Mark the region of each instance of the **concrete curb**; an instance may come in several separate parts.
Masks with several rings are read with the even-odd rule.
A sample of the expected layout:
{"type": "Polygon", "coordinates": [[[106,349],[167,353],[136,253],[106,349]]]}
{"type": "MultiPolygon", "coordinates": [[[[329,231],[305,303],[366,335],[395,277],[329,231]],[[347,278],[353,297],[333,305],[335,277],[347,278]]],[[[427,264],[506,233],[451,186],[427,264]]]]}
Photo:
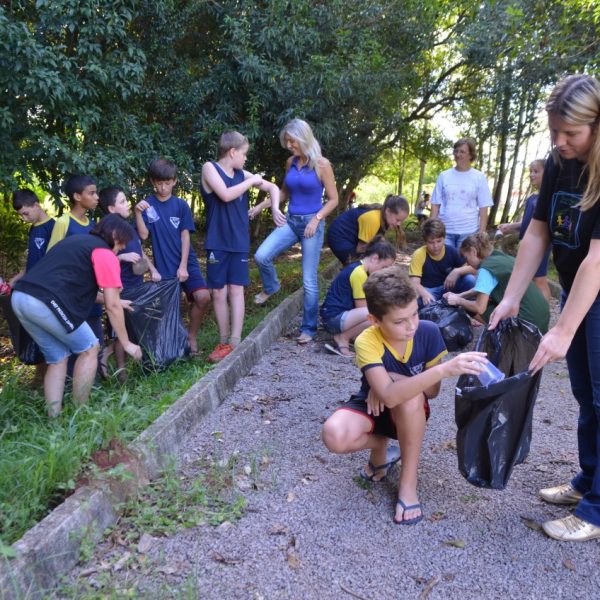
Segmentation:
{"type": "MultiPolygon", "coordinates": [[[[136,481],[102,481],[80,488],[12,546],[19,556],[14,560],[3,559],[0,565],[0,599],[42,598],[47,590],[52,588],[60,576],[66,573],[78,562],[82,544],[97,544],[106,529],[117,521],[120,504],[140,487],[159,474],[162,468],[171,464],[186,437],[204,416],[221,404],[241,377],[245,376],[260,359],[268,347],[278,337],[303,305],[303,291],[301,287],[273,310],[228,357],[194,385],[136,439],[130,447],[137,459],[133,469],[136,481]]],[[[340,264],[336,261],[327,265],[320,273],[320,277],[331,278],[340,264]]]]}

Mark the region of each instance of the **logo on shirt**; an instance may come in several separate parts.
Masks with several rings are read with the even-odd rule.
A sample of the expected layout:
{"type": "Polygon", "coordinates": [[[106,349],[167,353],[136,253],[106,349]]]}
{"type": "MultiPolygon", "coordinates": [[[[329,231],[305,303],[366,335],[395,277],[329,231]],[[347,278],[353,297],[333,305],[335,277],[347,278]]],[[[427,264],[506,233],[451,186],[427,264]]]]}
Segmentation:
{"type": "Polygon", "coordinates": [[[178,217],[170,217],[170,222],[175,229],[177,229],[179,226],[180,222],[180,218],[178,217]]]}
{"type": "Polygon", "coordinates": [[[424,363],[419,363],[421,364],[414,365],[409,369],[411,373],[411,375],[415,375],[419,374],[423,371],[424,367],[424,363]]]}
{"type": "Polygon", "coordinates": [[[38,250],[41,250],[45,243],[45,238],[41,238],[38,237],[34,238],[34,243],[38,250]]]}
{"type": "Polygon", "coordinates": [[[550,224],[553,242],[557,245],[565,246],[571,249],[580,247],[579,231],[582,214],[578,206],[577,206],[581,199],[580,195],[559,191],[554,194],[552,198],[552,204],[550,224]]]}

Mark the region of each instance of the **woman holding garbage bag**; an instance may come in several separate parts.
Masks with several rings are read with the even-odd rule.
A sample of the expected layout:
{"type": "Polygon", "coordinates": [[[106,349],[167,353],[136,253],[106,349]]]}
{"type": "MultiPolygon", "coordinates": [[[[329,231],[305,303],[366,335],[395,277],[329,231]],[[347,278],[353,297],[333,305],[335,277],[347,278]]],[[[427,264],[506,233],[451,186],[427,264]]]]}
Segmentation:
{"type": "Polygon", "coordinates": [[[580,471],[570,483],[540,490],[540,498],[553,504],[576,505],[575,513],[562,519],[544,522],[543,529],[551,538],[567,541],[584,541],[600,537],[600,368],[600,182],[600,138],[597,131],[600,121],[600,83],[591,76],[579,74],[566,77],[555,86],[546,105],[553,150],[547,163],[534,216],[519,248],[514,270],[503,299],[490,317],[490,328],[494,328],[501,320],[517,314],[521,298],[548,246],[552,244],[553,256],[563,290],[561,315],[556,325],[544,336],[530,365],[530,370],[537,371],[550,362],[566,357],[573,394],[579,403],[578,438],[580,471]]]}

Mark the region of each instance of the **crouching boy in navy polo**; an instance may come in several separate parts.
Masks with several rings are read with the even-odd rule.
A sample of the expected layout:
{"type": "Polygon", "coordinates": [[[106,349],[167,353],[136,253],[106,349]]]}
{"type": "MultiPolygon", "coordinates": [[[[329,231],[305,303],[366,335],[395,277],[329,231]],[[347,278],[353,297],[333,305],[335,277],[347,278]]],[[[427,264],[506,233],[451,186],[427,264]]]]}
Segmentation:
{"type": "Polygon", "coordinates": [[[155,266],[163,279],[177,278],[191,305],[188,334],[188,339],[192,356],[197,355],[197,334],[205,314],[210,304],[210,296],[195,253],[192,247],[190,234],[196,230],[189,205],[182,199],[172,194],[177,182],[177,167],[172,161],[161,158],[151,162],[148,175],[156,193],[137,204],[135,208],[137,230],[141,239],[145,240],[150,236],[155,266]]]}
{"type": "Polygon", "coordinates": [[[472,289],[475,283],[476,270],[470,267],[454,246],[445,243],[446,232],[444,223],[440,219],[432,218],[425,221],[422,227],[422,234],[425,244],[416,250],[412,256],[409,268],[409,275],[417,290],[419,307],[441,299],[445,292],[450,291],[461,293],[472,289]]]}
{"type": "Polygon", "coordinates": [[[405,273],[399,267],[391,266],[372,274],[363,286],[372,325],[355,340],[356,360],[362,372],[361,390],[325,422],[322,432],[323,441],[329,450],[336,453],[347,453],[367,449],[371,452],[368,464],[361,475],[373,482],[381,481],[397,459],[390,461],[386,458],[388,439],[398,439],[402,457],[394,522],[398,524],[411,525],[421,521],[424,513],[417,493],[417,469],[425,430],[427,401],[439,394],[441,379],[466,373],[478,374],[486,361],[485,353],[474,352],[464,353],[443,364],[442,358],[447,352],[437,325],[428,321],[419,321],[415,289],[405,273]]]}

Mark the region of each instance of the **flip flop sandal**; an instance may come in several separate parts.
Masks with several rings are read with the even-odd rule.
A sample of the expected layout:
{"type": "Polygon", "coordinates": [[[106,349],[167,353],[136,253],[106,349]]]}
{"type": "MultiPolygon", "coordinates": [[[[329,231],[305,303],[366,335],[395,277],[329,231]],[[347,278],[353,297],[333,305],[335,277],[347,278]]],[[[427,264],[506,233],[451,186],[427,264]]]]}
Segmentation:
{"type": "Polygon", "coordinates": [[[355,358],[353,353],[349,354],[345,354],[341,351],[344,349],[348,350],[350,352],[349,346],[338,346],[336,347],[330,344],[326,343],[324,346],[327,351],[331,353],[335,354],[344,358],[355,358]]]}
{"type": "Polygon", "coordinates": [[[387,450],[386,456],[387,462],[385,464],[378,466],[373,465],[369,460],[368,465],[371,470],[370,476],[363,467],[359,474],[360,478],[371,483],[377,483],[385,480],[386,479],[390,469],[401,459],[399,446],[390,446],[387,450]],[[375,479],[375,477],[381,470],[386,470],[385,474],[380,478],[375,479]]]}
{"type": "Polygon", "coordinates": [[[396,504],[401,506],[403,510],[403,514],[408,510],[420,509],[422,514],[418,516],[411,519],[402,519],[401,521],[397,521],[394,514],[393,520],[395,524],[404,525],[414,525],[418,523],[423,520],[423,509],[421,503],[410,505],[407,506],[399,497],[396,504]]]}

